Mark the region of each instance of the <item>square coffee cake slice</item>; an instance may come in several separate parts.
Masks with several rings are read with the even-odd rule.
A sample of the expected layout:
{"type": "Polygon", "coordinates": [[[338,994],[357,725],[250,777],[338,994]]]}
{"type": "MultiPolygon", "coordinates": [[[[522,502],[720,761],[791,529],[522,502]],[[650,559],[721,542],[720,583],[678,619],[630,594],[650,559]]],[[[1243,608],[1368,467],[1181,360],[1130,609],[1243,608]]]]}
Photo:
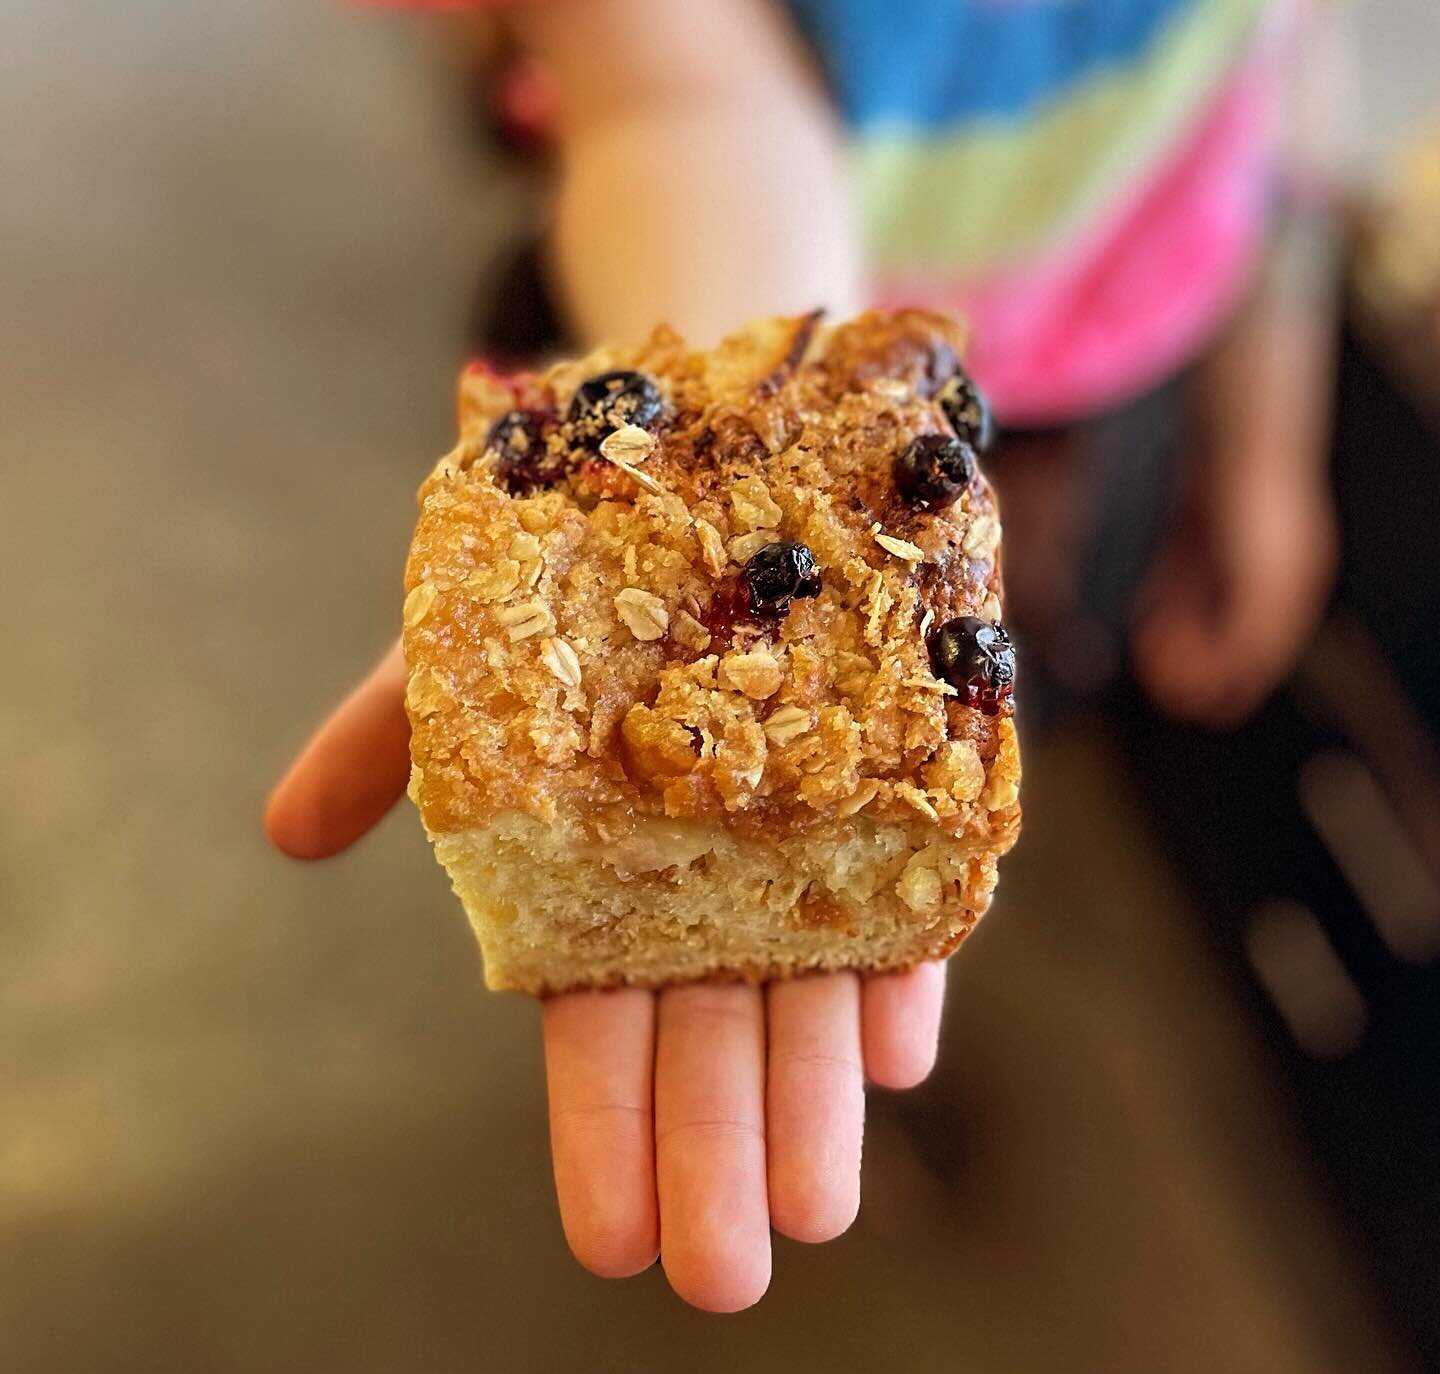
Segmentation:
{"type": "Polygon", "coordinates": [[[538,993],[617,984],[656,985],[707,978],[771,979],[822,969],[899,970],[952,952],[990,904],[998,858],[1018,836],[1020,763],[1012,710],[1014,654],[1001,623],[1000,526],[993,492],[977,466],[991,435],[986,406],[959,365],[965,333],[947,316],[874,312],[829,329],[814,316],[761,321],[706,353],[661,328],[644,344],[607,348],[541,374],[504,377],[476,366],[461,381],[461,440],[425,481],[405,580],[404,637],[413,738],[412,798],[478,934],[490,986],[538,993]]]}

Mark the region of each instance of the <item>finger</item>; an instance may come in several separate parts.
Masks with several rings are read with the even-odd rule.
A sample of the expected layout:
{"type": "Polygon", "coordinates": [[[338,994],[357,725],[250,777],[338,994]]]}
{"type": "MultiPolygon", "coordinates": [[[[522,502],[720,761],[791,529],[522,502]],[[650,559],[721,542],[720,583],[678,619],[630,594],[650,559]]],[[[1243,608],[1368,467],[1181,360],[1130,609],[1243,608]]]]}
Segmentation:
{"type": "Polygon", "coordinates": [[[923,963],[910,972],[877,976],[866,980],[862,989],[862,1039],[866,1077],[882,1087],[897,1089],[912,1088],[927,1076],[935,1062],[944,994],[946,965],[942,962],[923,963]]]}
{"type": "Polygon", "coordinates": [[[625,989],[611,992],[567,994],[546,999],[542,1010],[554,1173],[563,1227],[570,1248],[583,1267],[602,1277],[625,1277],[651,1266],[658,1252],[659,1226],[655,1189],[653,1111],[654,995],[643,990],[625,989]]]}
{"type": "Polygon", "coordinates": [[[322,859],[341,851],[375,826],[404,792],[410,772],[409,725],[404,706],[405,669],[398,641],[369,675],[321,726],[270,797],[263,822],[270,842],[291,858],[322,859]]]}
{"type": "Polygon", "coordinates": [[[1244,624],[1236,620],[1221,619],[1187,637],[1177,638],[1170,674],[1171,690],[1165,705],[1177,716],[1218,730],[1240,725],[1257,710],[1284,673],[1289,658],[1264,639],[1253,640],[1244,624]]]}
{"type": "Polygon", "coordinates": [[[1262,584],[1244,598],[1232,598],[1208,614],[1157,618],[1138,627],[1135,640],[1135,658],[1146,686],[1158,704],[1175,716],[1219,728],[1235,726],[1252,714],[1282,679],[1308,634],[1312,615],[1303,602],[1287,603],[1288,590],[1279,584],[1272,589],[1262,584]]]}
{"type": "Polygon", "coordinates": [[[1285,678],[1313,632],[1323,610],[1329,587],[1324,556],[1311,557],[1297,549],[1269,550],[1267,558],[1258,559],[1249,582],[1234,588],[1216,632],[1217,657],[1232,666],[1227,683],[1232,712],[1238,720],[1250,714],[1285,678]]]}
{"type": "Polygon", "coordinates": [[[1137,626],[1132,645],[1136,667],[1148,692],[1157,705],[1171,714],[1184,719],[1203,719],[1214,710],[1223,690],[1223,682],[1217,679],[1210,617],[1157,616],[1137,626]]]}
{"type": "Polygon", "coordinates": [[[767,991],[768,1075],[766,1091],[768,1190],[772,1226],[796,1241],[817,1242],[833,1239],[849,1227],[858,1212],[864,1105],[860,1033],[860,986],[854,974],[844,973],[772,983],[767,991]]]}
{"type": "Polygon", "coordinates": [[[657,1173],[664,1269],[673,1288],[684,1300],[711,1312],[737,1311],[758,1301],[768,1286],[771,1265],[764,1137],[764,1036],[762,999],[759,990],[741,985],[699,985],[665,990],[659,998],[655,1088],[657,1173]]]}

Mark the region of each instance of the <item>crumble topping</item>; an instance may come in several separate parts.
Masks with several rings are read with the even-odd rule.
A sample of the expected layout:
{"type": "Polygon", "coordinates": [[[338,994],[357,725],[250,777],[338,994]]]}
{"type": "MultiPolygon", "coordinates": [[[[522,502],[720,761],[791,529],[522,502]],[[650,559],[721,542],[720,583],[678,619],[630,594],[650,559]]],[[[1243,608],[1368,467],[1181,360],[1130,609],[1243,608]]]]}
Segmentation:
{"type": "MultiPolygon", "coordinates": [[[[912,504],[898,490],[893,466],[917,437],[950,434],[953,421],[940,393],[957,369],[964,333],[949,318],[916,311],[868,315],[826,332],[813,316],[761,323],[709,353],[692,353],[667,329],[637,347],[607,349],[534,378],[470,369],[461,382],[461,439],[423,484],[403,610],[417,798],[431,833],[462,831],[510,809],[548,821],[564,814],[615,832],[628,817],[715,818],[758,833],[785,833],[857,814],[924,817],[954,839],[973,835],[979,848],[1018,823],[1019,755],[1007,701],[996,715],[974,708],[937,671],[926,641],[932,627],[963,617],[1000,620],[1000,526],[991,489],[978,472],[950,505],[912,504]],[[816,579],[770,606],[756,588],[753,559],[782,541],[811,557],[816,579]]],[[[939,897],[935,866],[922,863],[904,875],[900,895],[917,911],[939,897]]]]}

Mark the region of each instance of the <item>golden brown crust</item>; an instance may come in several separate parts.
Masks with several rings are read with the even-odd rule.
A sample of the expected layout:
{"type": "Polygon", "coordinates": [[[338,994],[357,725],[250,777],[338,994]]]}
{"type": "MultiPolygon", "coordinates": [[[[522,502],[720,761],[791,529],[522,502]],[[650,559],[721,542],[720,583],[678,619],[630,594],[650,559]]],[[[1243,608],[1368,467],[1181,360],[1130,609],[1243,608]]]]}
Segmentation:
{"type": "Polygon", "coordinates": [[[414,765],[412,794],[433,837],[479,831],[504,812],[579,827],[601,846],[620,841],[645,820],[709,821],[750,840],[832,830],[858,814],[880,823],[923,821],[960,852],[994,856],[1018,833],[1018,752],[1012,720],[971,709],[932,671],[923,631],[958,614],[998,620],[1000,605],[999,523],[992,490],[980,476],[949,510],[915,510],[898,495],[893,461],[914,436],[950,432],[934,394],[963,353],[964,331],[947,316],[910,311],[868,314],[828,331],[813,316],[760,322],[709,353],[695,353],[664,328],[641,345],[606,349],[533,378],[469,372],[461,385],[461,441],[426,480],[406,577],[405,640],[414,765]],[[647,432],[626,430],[601,446],[561,422],[581,381],[616,368],[643,371],[663,392],[665,413],[647,432]],[[780,539],[808,545],[823,575],[818,597],[796,600],[777,622],[749,615],[740,570],[754,550],[780,539]],[[539,468],[554,482],[528,493],[509,489],[490,430],[514,408],[549,416],[539,468]]]}
{"type": "Polygon", "coordinates": [[[896,495],[892,458],[913,435],[946,429],[940,410],[904,380],[927,377],[930,358],[953,359],[963,340],[956,325],[936,315],[865,316],[813,343],[811,360],[795,366],[792,341],[814,329],[809,317],[705,356],[688,354],[663,331],[641,349],[611,350],[510,386],[484,379],[498,394],[468,410],[457,463],[444,462],[426,483],[406,583],[418,801],[431,832],[462,830],[512,806],[549,819],[560,809],[598,815],[739,813],[736,823],[802,825],[855,795],[863,779],[881,783],[872,809],[918,806],[917,786],[950,834],[992,822],[949,786],[935,753],[948,743],[972,747],[986,768],[996,756],[998,721],[960,705],[932,672],[918,625],[962,614],[995,616],[999,587],[998,530],[992,493],[982,478],[949,512],[915,512],[896,495]],[[640,470],[663,490],[647,491],[608,461],[587,456],[562,486],[517,499],[497,483],[477,449],[507,401],[563,413],[578,379],[614,366],[638,367],[657,379],[675,408],[640,470]],[[734,597],[746,552],[779,537],[808,544],[824,572],[820,597],[795,602],[779,626],[741,622],[726,635],[719,604],[734,597]],[[878,533],[916,546],[925,560],[915,565],[875,542],[878,533]]]}

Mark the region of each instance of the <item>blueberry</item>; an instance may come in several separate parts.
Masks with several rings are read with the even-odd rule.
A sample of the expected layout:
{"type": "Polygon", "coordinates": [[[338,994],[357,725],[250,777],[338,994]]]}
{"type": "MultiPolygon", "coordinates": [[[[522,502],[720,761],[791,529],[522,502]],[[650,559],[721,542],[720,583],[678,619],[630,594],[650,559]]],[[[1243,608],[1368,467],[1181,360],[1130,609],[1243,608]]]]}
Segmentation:
{"type": "Polygon", "coordinates": [[[961,693],[966,704],[993,715],[1000,711],[1002,703],[1012,696],[1015,673],[1015,652],[1010,640],[1000,623],[992,624],[972,616],[963,616],[947,622],[931,633],[929,644],[932,663],[937,674],[961,693]]]}
{"type": "Polygon", "coordinates": [[[945,435],[930,434],[916,437],[895,462],[895,480],[902,496],[911,506],[950,505],[972,481],[977,470],[974,450],[964,440],[945,435]]]}
{"type": "Polygon", "coordinates": [[[793,599],[816,597],[821,589],[821,576],[810,549],[802,543],[780,541],[762,547],[747,562],[744,572],[752,614],[784,613],[793,599]]]}
{"type": "Polygon", "coordinates": [[[649,429],[664,412],[664,399],[654,380],[642,373],[623,369],[599,374],[583,382],[575,393],[567,417],[579,437],[595,444],[618,428],[629,424],[649,429]]]}
{"type": "Polygon", "coordinates": [[[551,417],[542,412],[527,410],[513,410],[503,415],[494,423],[485,441],[485,451],[493,456],[495,478],[514,495],[526,495],[537,489],[552,486],[564,476],[564,465],[549,458],[544,433],[551,417]]]}
{"type": "Polygon", "coordinates": [[[958,369],[939,389],[937,398],[957,437],[968,444],[979,454],[987,453],[994,440],[994,424],[987,402],[970,377],[958,369]]]}

